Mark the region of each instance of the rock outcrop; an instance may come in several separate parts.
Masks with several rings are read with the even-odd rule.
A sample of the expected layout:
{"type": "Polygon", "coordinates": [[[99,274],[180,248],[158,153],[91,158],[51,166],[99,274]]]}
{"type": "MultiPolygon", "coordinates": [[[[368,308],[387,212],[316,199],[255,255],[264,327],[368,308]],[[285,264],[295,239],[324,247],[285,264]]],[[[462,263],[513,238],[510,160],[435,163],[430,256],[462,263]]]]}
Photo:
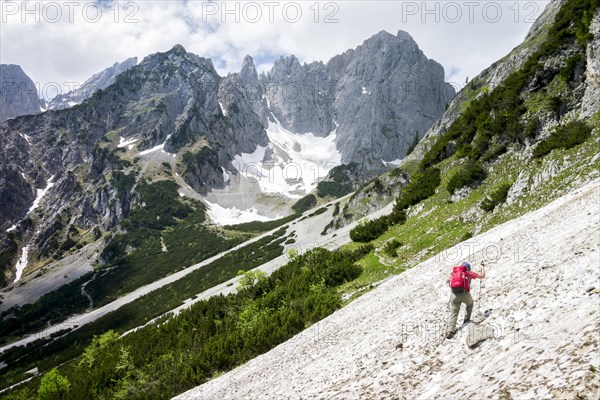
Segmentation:
{"type": "Polygon", "coordinates": [[[30,115],[40,112],[40,103],[35,85],[31,78],[27,76],[20,66],[11,64],[0,64],[0,122],[24,115],[30,115]]]}
{"type": "Polygon", "coordinates": [[[138,64],[137,56],[126,60],[120,63],[116,63],[112,66],[94,75],[73,90],[63,94],[59,94],[46,104],[45,108],[49,110],[56,110],[68,108],[81,103],[84,100],[90,97],[95,91],[105,89],[114,83],[119,75],[138,64]]]}

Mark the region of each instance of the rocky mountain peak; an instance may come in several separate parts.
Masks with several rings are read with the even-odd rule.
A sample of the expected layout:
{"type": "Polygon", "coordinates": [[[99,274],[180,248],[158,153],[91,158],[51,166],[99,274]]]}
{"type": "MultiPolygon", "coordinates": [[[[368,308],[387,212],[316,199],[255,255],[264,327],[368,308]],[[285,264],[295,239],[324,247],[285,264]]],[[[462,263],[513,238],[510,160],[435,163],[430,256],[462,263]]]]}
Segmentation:
{"type": "Polygon", "coordinates": [[[297,76],[302,73],[302,65],[298,59],[295,55],[291,55],[286,57],[280,57],[274,64],[272,69],[268,75],[278,77],[285,75],[286,76],[297,76]]]}
{"type": "Polygon", "coordinates": [[[242,67],[240,73],[240,79],[245,83],[254,83],[258,82],[258,76],[253,59],[250,55],[246,55],[243,61],[242,67]]]}
{"type": "Polygon", "coordinates": [[[183,45],[179,44],[177,44],[173,46],[167,53],[170,53],[178,55],[184,56],[188,53],[187,52],[183,45]]]}
{"type": "Polygon", "coordinates": [[[264,83],[270,85],[267,95],[272,113],[285,129],[301,134],[309,132],[321,137],[326,136],[336,129],[336,147],[341,152],[343,164],[360,163],[361,177],[378,173],[390,167],[384,162],[401,159],[412,142],[417,131],[421,136],[442,113],[455,94],[453,88],[444,81],[444,71],[441,65],[425,56],[411,36],[400,30],[396,35],[381,30],[356,48],[334,57],[328,63],[316,62],[302,65],[295,56],[282,57],[275,62],[264,83]]]}
{"type": "Polygon", "coordinates": [[[40,103],[34,82],[26,74],[20,66],[12,64],[0,64],[0,122],[23,115],[34,114],[40,112],[40,103]]]}
{"type": "Polygon", "coordinates": [[[138,61],[137,57],[132,57],[120,63],[116,62],[110,67],[100,72],[95,74],[79,87],[67,93],[58,95],[51,100],[44,108],[51,110],[65,109],[80,103],[89,97],[98,90],[104,90],[115,82],[118,76],[137,65],[138,61]]]}

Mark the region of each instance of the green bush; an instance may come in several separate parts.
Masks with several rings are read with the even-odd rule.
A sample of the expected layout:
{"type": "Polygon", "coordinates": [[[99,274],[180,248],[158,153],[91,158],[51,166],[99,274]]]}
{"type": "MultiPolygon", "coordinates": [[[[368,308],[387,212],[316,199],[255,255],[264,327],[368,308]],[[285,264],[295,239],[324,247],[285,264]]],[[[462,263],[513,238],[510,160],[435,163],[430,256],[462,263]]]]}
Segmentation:
{"type": "Polygon", "coordinates": [[[292,207],[292,208],[296,213],[301,214],[317,205],[317,201],[316,197],[312,194],[310,194],[306,196],[297,201],[292,207]]]}
{"type": "Polygon", "coordinates": [[[350,231],[350,237],[352,241],[366,243],[371,241],[377,238],[383,234],[388,229],[389,223],[389,216],[382,216],[378,218],[373,220],[363,220],[359,222],[357,226],[350,231]]]}
{"type": "Polygon", "coordinates": [[[481,162],[486,162],[494,160],[501,155],[507,152],[507,148],[506,144],[492,144],[486,151],[481,158],[481,162]]]}
{"type": "Polygon", "coordinates": [[[482,166],[476,162],[469,161],[461,166],[451,177],[447,185],[447,189],[452,195],[457,190],[461,188],[482,180],[486,177],[486,173],[482,166]]]}
{"type": "Polygon", "coordinates": [[[532,139],[536,137],[539,132],[541,127],[541,123],[539,119],[539,118],[532,116],[529,120],[525,128],[524,136],[527,138],[532,139]]]}
{"type": "Polygon", "coordinates": [[[283,218],[271,221],[253,221],[245,223],[234,225],[229,225],[223,227],[227,230],[232,230],[244,232],[258,233],[262,232],[266,232],[274,229],[299,217],[299,214],[295,213],[283,218]]]}
{"type": "Polygon", "coordinates": [[[334,210],[332,216],[334,217],[338,215],[340,211],[340,206],[339,202],[337,203],[335,203],[335,205],[334,210]]]}
{"type": "Polygon", "coordinates": [[[559,74],[564,80],[568,82],[574,78],[575,72],[578,66],[585,67],[585,61],[581,53],[577,53],[567,59],[566,66],[562,68],[559,74]]]}
{"type": "Polygon", "coordinates": [[[397,257],[397,249],[403,245],[403,243],[398,240],[394,238],[386,242],[382,249],[383,253],[391,257],[397,257]]]}
{"type": "Polygon", "coordinates": [[[586,139],[590,137],[592,130],[592,128],[582,121],[573,121],[555,129],[550,136],[550,137],[538,143],[533,152],[533,156],[536,158],[540,158],[550,153],[554,149],[561,148],[568,149],[585,142],[586,139]]]}
{"type": "Polygon", "coordinates": [[[441,181],[440,172],[438,168],[428,167],[424,171],[414,173],[409,184],[404,187],[394,206],[391,221],[393,223],[403,223],[405,220],[405,213],[403,218],[402,216],[402,211],[413,205],[418,204],[419,202],[428,198],[434,194],[441,181]]]}
{"type": "Polygon", "coordinates": [[[352,191],[352,187],[348,184],[344,184],[336,182],[328,181],[320,181],[317,186],[317,196],[322,197],[331,197],[338,198],[344,196],[352,191]]]}
{"type": "Polygon", "coordinates": [[[505,183],[507,184],[503,184],[492,192],[492,193],[483,200],[480,206],[484,211],[489,212],[494,210],[496,206],[505,202],[510,188],[512,184],[505,183]]]}

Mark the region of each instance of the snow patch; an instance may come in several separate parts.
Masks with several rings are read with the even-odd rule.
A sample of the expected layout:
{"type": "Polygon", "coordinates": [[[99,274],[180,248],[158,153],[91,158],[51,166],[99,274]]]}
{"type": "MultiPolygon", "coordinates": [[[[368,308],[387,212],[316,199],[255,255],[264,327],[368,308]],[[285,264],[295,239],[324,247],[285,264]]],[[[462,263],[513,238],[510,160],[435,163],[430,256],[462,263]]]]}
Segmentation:
{"type": "Polygon", "coordinates": [[[362,86],[361,89],[362,95],[370,95],[371,93],[371,92],[367,90],[365,86],[362,86]]]}
{"type": "Polygon", "coordinates": [[[165,146],[167,141],[170,139],[171,135],[172,134],[169,134],[163,143],[152,148],[147,150],[141,151],[139,154],[142,156],[161,150],[163,150],[165,146]]]}
{"type": "Polygon", "coordinates": [[[37,189],[37,194],[36,198],[27,213],[27,215],[31,214],[39,205],[41,201],[50,188],[51,188],[55,185],[53,181],[54,177],[55,176],[51,176],[47,183],[47,186],[43,189],[37,189]]]}
{"type": "Polygon", "coordinates": [[[5,233],[8,233],[16,229],[17,227],[17,225],[13,225],[5,231],[7,232],[5,233]]]}
{"type": "Polygon", "coordinates": [[[25,134],[21,133],[19,133],[20,136],[27,141],[28,144],[32,143],[31,142],[31,140],[29,136],[25,134]]]}
{"type": "Polygon", "coordinates": [[[265,95],[263,95],[263,100],[265,100],[267,104],[267,108],[272,117],[277,125],[281,125],[280,121],[277,118],[271,110],[271,105],[269,100],[267,96],[265,95]]]}
{"type": "Polygon", "coordinates": [[[16,276],[14,282],[15,283],[21,279],[23,272],[27,265],[28,260],[28,256],[29,246],[24,246],[22,252],[22,254],[20,258],[15,267],[16,269],[16,276]]]}
{"type": "Polygon", "coordinates": [[[597,272],[600,246],[597,235],[600,222],[599,179],[538,210],[503,224],[449,249],[390,279],[286,342],[234,369],[176,398],[180,400],[228,398],[232,396],[266,399],[303,398],[370,399],[497,398],[499,385],[509,388],[511,397],[522,399],[597,397],[598,375],[589,365],[597,365],[598,345],[597,325],[599,316],[597,272]],[[449,341],[443,337],[448,314],[449,290],[445,282],[453,264],[465,257],[476,267],[485,259],[487,278],[473,285],[472,294],[475,300],[474,317],[488,308],[494,309],[481,326],[494,329],[495,338],[482,343],[476,351],[467,349],[463,340],[471,334],[467,326],[449,341]],[[526,250],[530,254],[516,264],[514,255],[526,250]]]}
{"type": "Polygon", "coordinates": [[[68,103],[69,107],[72,107],[78,104],[80,103],[78,103],[73,101],[69,101],[68,103]]]}
{"type": "Polygon", "coordinates": [[[228,115],[228,114],[226,110],[226,109],[223,104],[220,101],[218,102],[222,113],[226,118],[228,115]]]}
{"type": "Polygon", "coordinates": [[[341,164],[341,155],[335,146],[336,130],[332,131],[327,137],[318,137],[311,133],[301,134],[296,134],[282,127],[281,124],[269,122],[269,126],[266,130],[270,143],[267,147],[259,147],[254,153],[236,156],[234,165],[244,178],[256,181],[264,193],[280,193],[291,198],[298,198],[315,189],[319,181],[325,177],[331,168],[341,164]],[[271,159],[265,160],[266,151],[268,147],[273,153],[271,159]]]}
{"type": "Polygon", "coordinates": [[[230,178],[228,174],[227,170],[224,170],[226,169],[222,167],[223,175],[224,182],[227,183],[230,181],[230,178]]]}
{"type": "Polygon", "coordinates": [[[257,146],[257,149],[252,153],[242,153],[234,157],[234,165],[238,171],[246,173],[248,171],[244,171],[244,169],[248,169],[252,166],[256,164],[261,164],[264,160],[266,152],[267,147],[257,146]]]}
{"type": "Polygon", "coordinates": [[[130,149],[134,148],[133,147],[133,144],[139,140],[139,139],[134,138],[127,140],[122,137],[120,137],[120,141],[117,147],[120,148],[127,147],[130,149]]]}
{"type": "Polygon", "coordinates": [[[207,214],[214,223],[218,225],[233,225],[247,222],[258,221],[264,222],[267,221],[271,221],[274,219],[259,214],[256,208],[251,208],[247,210],[241,210],[234,207],[232,208],[225,208],[215,203],[211,203],[205,199],[205,201],[208,207],[207,214]]]}
{"type": "Polygon", "coordinates": [[[390,166],[395,167],[401,164],[402,160],[403,159],[398,159],[390,161],[386,161],[382,159],[381,160],[384,165],[384,166],[388,167],[390,166]]]}

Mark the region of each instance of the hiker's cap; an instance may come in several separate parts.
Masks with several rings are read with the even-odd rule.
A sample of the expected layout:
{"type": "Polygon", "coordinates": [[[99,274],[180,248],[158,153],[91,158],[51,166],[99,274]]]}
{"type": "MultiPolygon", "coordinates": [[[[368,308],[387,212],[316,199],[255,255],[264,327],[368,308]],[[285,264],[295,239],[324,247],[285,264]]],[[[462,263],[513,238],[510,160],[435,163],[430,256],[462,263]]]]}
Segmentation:
{"type": "Polygon", "coordinates": [[[468,261],[463,261],[462,264],[463,266],[467,267],[468,270],[471,270],[471,266],[470,263],[466,262],[468,261]]]}

